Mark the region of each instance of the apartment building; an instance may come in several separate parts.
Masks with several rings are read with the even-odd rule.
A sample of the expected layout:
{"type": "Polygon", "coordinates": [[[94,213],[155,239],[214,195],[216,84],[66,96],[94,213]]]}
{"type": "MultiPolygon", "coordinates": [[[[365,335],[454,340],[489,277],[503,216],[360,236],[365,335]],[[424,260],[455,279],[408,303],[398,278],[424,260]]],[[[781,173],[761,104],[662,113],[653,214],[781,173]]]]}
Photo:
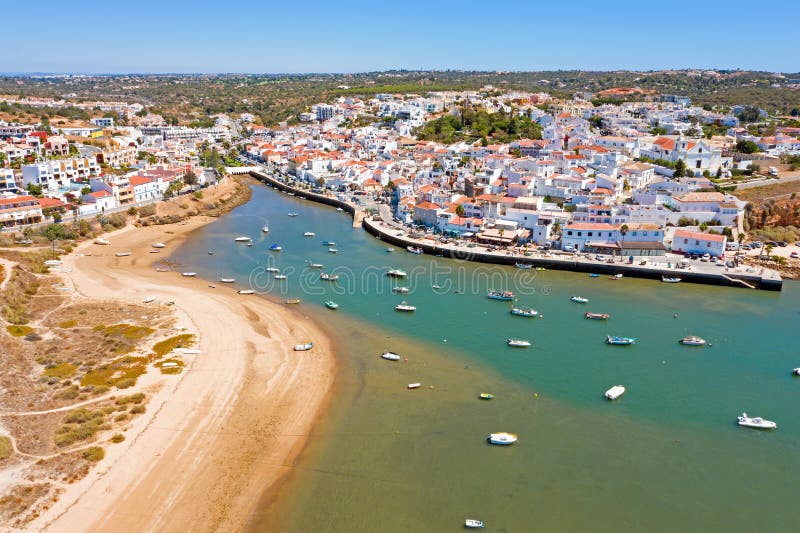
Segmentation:
{"type": "Polygon", "coordinates": [[[41,208],[39,202],[35,197],[28,195],[20,196],[6,196],[0,197],[0,225],[7,227],[41,222],[43,217],[41,208]]]}

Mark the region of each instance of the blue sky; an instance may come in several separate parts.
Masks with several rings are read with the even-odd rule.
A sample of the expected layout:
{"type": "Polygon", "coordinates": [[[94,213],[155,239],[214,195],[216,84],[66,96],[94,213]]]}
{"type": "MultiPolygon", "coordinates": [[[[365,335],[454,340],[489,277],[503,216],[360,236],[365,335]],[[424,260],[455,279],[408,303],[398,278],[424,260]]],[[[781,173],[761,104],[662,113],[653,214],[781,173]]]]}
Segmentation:
{"type": "Polygon", "coordinates": [[[800,2],[785,0],[754,2],[706,0],[539,1],[407,0],[395,2],[353,0],[333,1],[215,0],[143,0],[128,2],[97,0],[37,0],[33,2],[10,2],[2,7],[4,52],[0,53],[0,72],[356,72],[399,68],[414,69],[543,70],[579,68],[585,70],[691,68],[737,68],[792,72],[800,71],[800,45],[794,25],[800,15],[800,2]]]}

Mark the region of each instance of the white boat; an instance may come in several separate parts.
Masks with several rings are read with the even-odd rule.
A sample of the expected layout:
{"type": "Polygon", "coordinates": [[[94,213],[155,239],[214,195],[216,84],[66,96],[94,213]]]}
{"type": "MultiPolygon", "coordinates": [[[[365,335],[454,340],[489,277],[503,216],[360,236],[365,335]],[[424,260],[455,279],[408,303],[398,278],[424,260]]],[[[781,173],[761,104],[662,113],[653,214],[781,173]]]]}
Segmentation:
{"type": "Polygon", "coordinates": [[[578,303],[588,303],[590,299],[580,296],[573,296],[569,299],[573,302],[578,303]]]}
{"type": "Polygon", "coordinates": [[[738,417],[738,425],[748,427],[759,429],[777,429],[777,424],[772,421],[766,420],[760,417],[748,417],[747,413],[743,413],[742,415],[738,417]]]}
{"type": "Polygon", "coordinates": [[[533,267],[534,266],[530,264],[526,264],[517,262],[516,264],[515,262],[515,268],[522,269],[532,269],[533,267]]]}
{"type": "Polygon", "coordinates": [[[410,289],[408,287],[400,286],[396,286],[392,288],[392,292],[404,294],[409,293],[410,289]]]}
{"type": "Polygon", "coordinates": [[[329,241],[327,240],[322,242],[322,245],[327,246],[335,246],[337,242],[333,241],[329,241]]]}
{"type": "Polygon", "coordinates": [[[419,255],[423,253],[423,251],[420,247],[416,247],[412,246],[408,245],[410,246],[407,246],[407,251],[411,253],[419,255]]]}
{"type": "Polygon", "coordinates": [[[389,247],[385,250],[389,253],[392,253],[394,250],[394,248],[390,247],[389,247]]]}
{"type": "Polygon", "coordinates": [[[605,391],[604,397],[610,400],[614,400],[618,398],[625,393],[626,389],[623,385],[616,385],[605,391]]]}
{"type": "Polygon", "coordinates": [[[800,367],[796,368],[795,367],[792,371],[792,374],[796,376],[800,376],[800,367]]]}
{"type": "Polygon", "coordinates": [[[309,266],[309,268],[320,268],[318,269],[324,268],[324,265],[320,263],[310,263],[309,266]]]}
{"type": "Polygon", "coordinates": [[[107,240],[102,238],[98,238],[94,240],[94,243],[100,245],[110,245],[110,242],[107,240]]]}
{"type": "Polygon", "coordinates": [[[313,346],[313,343],[309,342],[307,343],[299,344],[294,346],[293,349],[295,351],[306,351],[310,350],[313,346]]]}
{"type": "Polygon", "coordinates": [[[511,347],[530,347],[531,345],[530,341],[522,339],[516,339],[510,338],[506,340],[507,345],[511,347]]]}
{"type": "Polygon", "coordinates": [[[704,346],[707,342],[706,340],[700,337],[694,336],[688,336],[681,339],[679,343],[683,345],[694,346],[704,346]]]}
{"type": "Polygon", "coordinates": [[[220,282],[225,283],[234,283],[235,281],[235,279],[234,278],[230,278],[220,277],[219,280],[220,282]]]}
{"type": "Polygon", "coordinates": [[[276,274],[274,277],[274,279],[279,280],[285,280],[287,279],[287,275],[281,274],[276,274]]]}
{"type": "Polygon", "coordinates": [[[396,311],[405,312],[412,312],[416,311],[416,307],[408,304],[408,303],[404,301],[394,307],[396,311]]]}
{"type": "Polygon", "coordinates": [[[323,272],[319,275],[321,280],[330,281],[336,281],[340,278],[338,274],[330,274],[323,272]]]}
{"type": "Polygon", "coordinates": [[[400,356],[398,354],[391,352],[383,352],[380,357],[386,360],[393,361],[398,361],[400,360],[400,356]]]}
{"type": "Polygon", "coordinates": [[[156,270],[156,272],[167,272],[171,270],[167,267],[158,267],[154,270],[156,270]]]}
{"type": "Polygon", "coordinates": [[[147,296],[143,301],[145,304],[153,302],[156,298],[153,296],[147,296]]]}
{"type": "Polygon", "coordinates": [[[282,251],[282,246],[281,246],[277,244],[271,244],[268,250],[278,252],[282,251]]]}
{"type": "Polygon", "coordinates": [[[405,277],[407,276],[407,272],[399,269],[392,269],[388,271],[386,275],[392,277],[405,277]]]}
{"type": "Polygon", "coordinates": [[[265,224],[262,228],[262,232],[264,233],[268,233],[269,231],[269,227],[266,225],[265,224]]]}
{"type": "Polygon", "coordinates": [[[237,290],[238,294],[245,295],[249,295],[254,294],[255,291],[252,289],[243,289],[238,291],[237,290]]]}
{"type": "Polygon", "coordinates": [[[152,249],[148,251],[150,252],[148,253],[160,253],[160,250],[158,249],[152,249]]]}
{"type": "Polygon", "coordinates": [[[157,242],[151,245],[154,248],[165,248],[166,245],[165,244],[160,242],[157,242]]]}
{"type": "Polygon", "coordinates": [[[288,213],[289,218],[290,217],[294,217],[298,216],[298,213],[290,212],[292,213],[288,213]]]}
{"type": "Polygon", "coordinates": [[[276,267],[266,267],[265,270],[267,272],[271,272],[275,273],[281,271],[276,267]]]}
{"type": "Polygon", "coordinates": [[[235,242],[250,242],[252,239],[250,237],[244,236],[239,236],[234,239],[235,242]]]}
{"type": "Polygon", "coordinates": [[[330,248],[329,247],[328,252],[331,253],[335,254],[339,252],[339,250],[335,248],[330,248]]]}
{"type": "Polygon", "coordinates": [[[474,519],[466,519],[465,522],[465,527],[468,528],[475,529],[479,529],[484,528],[484,524],[483,521],[478,520],[474,519]]]}
{"type": "Polygon", "coordinates": [[[421,383],[411,383],[407,385],[408,390],[409,389],[415,389],[421,387],[421,383]]]}
{"type": "Polygon", "coordinates": [[[532,318],[539,315],[538,311],[532,308],[520,308],[512,307],[510,312],[512,315],[532,318]]]}
{"type": "Polygon", "coordinates": [[[198,274],[195,272],[183,272],[182,275],[184,277],[194,277],[198,274]]]}
{"type": "Polygon", "coordinates": [[[336,210],[340,212],[344,211],[344,209],[340,207],[337,207],[336,210]]]}
{"type": "Polygon", "coordinates": [[[662,282],[667,283],[679,283],[682,279],[678,277],[672,277],[662,276],[662,282]]]}
{"type": "Polygon", "coordinates": [[[497,433],[491,433],[488,438],[489,442],[496,445],[510,445],[516,443],[518,439],[517,435],[505,432],[501,432],[497,433]]]}
{"type": "Polygon", "coordinates": [[[131,252],[118,252],[114,255],[116,255],[116,257],[122,257],[129,256],[133,253],[131,252]]]}
{"type": "Polygon", "coordinates": [[[314,232],[306,231],[308,232],[304,232],[303,236],[306,237],[315,237],[315,233],[314,232]]]}
{"type": "Polygon", "coordinates": [[[49,260],[44,261],[44,265],[49,266],[47,267],[54,266],[58,266],[62,264],[62,261],[53,259],[49,260]]]}
{"type": "Polygon", "coordinates": [[[636,339],[634,338],[623,337],[617,336],[607,335],[607,344],[614,345],[631,345],[635,344],[636,339]]]}

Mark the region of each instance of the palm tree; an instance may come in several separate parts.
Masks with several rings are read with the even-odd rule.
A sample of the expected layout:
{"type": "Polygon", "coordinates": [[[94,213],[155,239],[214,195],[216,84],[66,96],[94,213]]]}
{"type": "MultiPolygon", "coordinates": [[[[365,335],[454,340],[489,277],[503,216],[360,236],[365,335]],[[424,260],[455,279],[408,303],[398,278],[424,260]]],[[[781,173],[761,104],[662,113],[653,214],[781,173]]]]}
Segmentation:
{"type": "Polygon", "coordinates": [[[460,217],[463,217],[465,212],[463,205],[458,205],[455,210],[456,215],[460,217]]]}
{"type": "Polygon", "coordinates": [[[620,233],[622,237],[620,255],[622,255],[622,249],[624,248],[624,244],[625,236],[629,230],[629,226],[627,224],[623,224],[620,228],[620,233]]]}

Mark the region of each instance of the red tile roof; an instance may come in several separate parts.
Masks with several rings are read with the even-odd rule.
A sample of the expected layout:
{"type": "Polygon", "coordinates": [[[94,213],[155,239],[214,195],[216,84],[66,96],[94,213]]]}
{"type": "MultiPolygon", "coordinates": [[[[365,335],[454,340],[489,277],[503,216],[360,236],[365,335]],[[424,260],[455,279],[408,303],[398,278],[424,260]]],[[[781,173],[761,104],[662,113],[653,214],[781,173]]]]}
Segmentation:
{"type": "Polygon", "coordinates": [[[690,230],[676,229],[674,235],[674,239],[681,238],[710,241],[713,242],[724,242],[725,238],[725,235],[712,234],[689,231],[690,230]]]}

